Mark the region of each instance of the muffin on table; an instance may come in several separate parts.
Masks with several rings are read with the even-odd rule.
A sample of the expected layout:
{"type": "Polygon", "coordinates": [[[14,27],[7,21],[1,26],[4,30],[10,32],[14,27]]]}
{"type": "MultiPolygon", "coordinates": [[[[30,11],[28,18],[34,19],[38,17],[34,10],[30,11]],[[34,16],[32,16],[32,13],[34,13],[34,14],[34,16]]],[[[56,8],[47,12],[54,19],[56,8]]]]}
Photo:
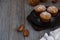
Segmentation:
{"type": "Polygon", "coordinates": [[[40,0],[29,0],[29,4],[32,6],[35,6],[39,4],[40,0]]]}
{"type": "Polygon", "coordinates": [[[51,13],[54,17],[55,16],[58,14],[58,8],[54,6],[51,6],[47,8],[47,11],[51,13]]]}
{"type": "Polygon", "coordinates": [[[38,5],[34,7],[34,10],[37,12],[42,12],[46,11],[46,7],[43,5],[38,5]]]}
{"type": "Polygon", "coordinates": [[[42,22],[49,22],[51,19],[51,14],[45,11],[46,12],[42,12],[40,15],[40,18],[42,22]]]}

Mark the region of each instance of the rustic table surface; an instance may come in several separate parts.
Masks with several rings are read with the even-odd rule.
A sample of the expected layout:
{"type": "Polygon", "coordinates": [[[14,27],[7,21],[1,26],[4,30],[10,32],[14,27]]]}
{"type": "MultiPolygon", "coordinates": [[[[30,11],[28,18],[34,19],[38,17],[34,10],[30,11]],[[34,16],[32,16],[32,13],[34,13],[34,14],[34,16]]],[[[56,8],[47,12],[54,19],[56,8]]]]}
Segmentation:
{"type": "MultiPolygon", "coordinates": [[[[39,40],[41,38],[41,36],[43,36],[43,35],[45,32],[49,32],[50,31],[50,29],[47,29],[48,30],[36,31],[31,27],[31,25],[27,22],[26,18],[28,14],[33,10],[33,7],[30,6],[28,3],[28,0],[0,0],[0,40],[39,40]],[[25,39],[23,35],[23,32],[17,32],[17,29],[21,24],[25,24],[25,29],[28,29],[29,30],[29,37],[26,37],[25,39]]],[[[46,3],[46,5],[51,5],[46,3]]],[[[59,4],[58,2],[57,4],[59,4]]],[[[59,5],[57,5],[58,7],[59,5]]],[[[45,4],[45,3],[44,4],[45,4]]],[[[56,5],[56,4],[55,4],[56,5]]]]}

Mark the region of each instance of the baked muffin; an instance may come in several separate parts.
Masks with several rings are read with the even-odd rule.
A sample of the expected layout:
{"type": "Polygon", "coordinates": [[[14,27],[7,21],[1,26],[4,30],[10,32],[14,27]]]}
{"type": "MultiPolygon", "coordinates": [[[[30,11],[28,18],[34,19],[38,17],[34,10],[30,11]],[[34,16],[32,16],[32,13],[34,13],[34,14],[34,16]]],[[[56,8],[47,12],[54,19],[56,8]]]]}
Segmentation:
{"type": "Polygon", "coordinates": [[[37,6],[35,5],[39,4],[40,0],[29,0],[29,4],[32,6],[37,6]]]}
{"type": "Polygon", "coordinates": [[[49,12],[54,16],[56,16],[58,12],[58,8],[54,6],[51,6],[47,8],[48,13],[49,12]]]}
{"type": "Polygon", "coordinates": [[[45,11],[46,12],[42,12],[40,15],[40,17],[41,21],[45,22],[49,22],[51,18],[51,14],[45,11]]]}
{"type": "Polygon", "coordinates": [[[42,12],[46,11],[46,7],[43,5],[38,5],[34,7],[34,10],[37,12],[42,12]]]}

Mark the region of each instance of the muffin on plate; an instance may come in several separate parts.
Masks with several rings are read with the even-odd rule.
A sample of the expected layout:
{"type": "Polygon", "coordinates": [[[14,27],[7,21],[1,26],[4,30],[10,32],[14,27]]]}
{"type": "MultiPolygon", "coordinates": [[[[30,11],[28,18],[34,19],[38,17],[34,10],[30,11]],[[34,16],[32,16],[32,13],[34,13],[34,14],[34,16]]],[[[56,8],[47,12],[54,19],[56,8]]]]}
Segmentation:
{"type": "Polygon", "coordinates": [[[51,19],[51,14],[45,11],[46,12],[42,12],[40,15],[40,18],[42,22],[49,22],[51,19]]]}
{"type": "Polygon", "coordinates": [[[46,11],[46,7],[43,5],[38,5],[34,7],[34,10],[37,12],[42,12],[46,11]]]}
{"type": "Polygon", "coordinates": [[[47,8],[48,13],[49,12],[54,16],[56,16],[58,12],[58,8],[54,6],[51,6],[47,8]]]}

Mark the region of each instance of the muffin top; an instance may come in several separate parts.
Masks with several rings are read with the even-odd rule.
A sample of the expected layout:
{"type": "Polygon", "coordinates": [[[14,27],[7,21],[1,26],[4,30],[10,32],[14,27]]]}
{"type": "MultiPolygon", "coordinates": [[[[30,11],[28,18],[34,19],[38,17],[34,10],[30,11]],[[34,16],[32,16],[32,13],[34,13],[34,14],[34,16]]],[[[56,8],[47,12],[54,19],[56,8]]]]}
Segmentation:
{"type": "Polygon", "coordinates": [[[38,12],[42,12],[46,11],[46,7],[43,5],[38,5],[34,7],[35,11],[38,12]]]}
{"type": "Polygon", "coordinates": [[[29,0],[29,4],[32,6],[35,6],[39,4],[40,0],[29,0]]]}
{"type": "Polygon", "coordinates": [[[40,15],[41,18],[44,19],[48,20],[51,19],[51,14],[45,11],[46,12],[42,12],[40,15]]]}
{"type": "Polygon", "coordinates": [[[47,11],[51,13],[58,13],[58,8],[54,6],[51,6],[47,8],[47,11]]]}

